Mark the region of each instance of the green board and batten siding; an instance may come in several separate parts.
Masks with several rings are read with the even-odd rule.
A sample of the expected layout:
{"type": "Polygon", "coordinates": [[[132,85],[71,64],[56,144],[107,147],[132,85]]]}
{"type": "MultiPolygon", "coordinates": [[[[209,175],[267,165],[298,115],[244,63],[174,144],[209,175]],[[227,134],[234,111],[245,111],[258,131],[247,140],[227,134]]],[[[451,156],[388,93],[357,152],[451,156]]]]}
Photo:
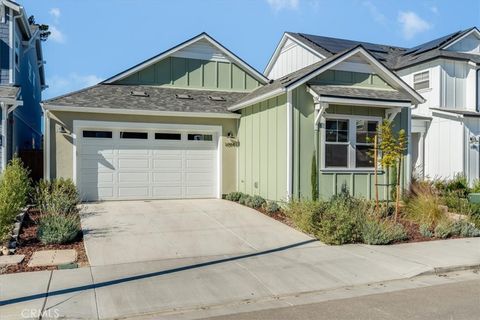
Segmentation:
{"type": "Polygon", "coordinates": [[[267,199],[274,200],[285,200],[287,195],[287,166],[286,101],[286,94],[279,96],[245,108],[241,111],[242,117],[239,123],[238,137],[240,142],[238,160],[238,187],[239,191],[252,195],[259,195],[267,199]]]}
{"type": "Polygon", "coordinates": [[[118,84],[139,85],[151,85],[173,87],[192,88],[227,91],[251,91],[259,86],[259,82],[234,63],[217,61],[211,61],[187,58],[173,57],[168,57],[123,79],[117,81],[118,84]]]}

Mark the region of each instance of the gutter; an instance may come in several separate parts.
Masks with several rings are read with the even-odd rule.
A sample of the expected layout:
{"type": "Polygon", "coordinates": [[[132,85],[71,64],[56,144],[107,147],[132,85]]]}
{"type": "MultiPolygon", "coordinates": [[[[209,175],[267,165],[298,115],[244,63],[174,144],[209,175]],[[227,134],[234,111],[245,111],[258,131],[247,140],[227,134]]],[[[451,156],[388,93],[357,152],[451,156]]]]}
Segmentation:
{"type": "Polygon", "coordinates": [[[234,105],[228,108],[226,108],[230,111],[235,111],[243,108],[257,103],[263,101],[263,100],[272,98],[287,92],[287,90],[283,87],[282,87],[275,90],[268,92],[253,99],[242,102],[234,105]]]}

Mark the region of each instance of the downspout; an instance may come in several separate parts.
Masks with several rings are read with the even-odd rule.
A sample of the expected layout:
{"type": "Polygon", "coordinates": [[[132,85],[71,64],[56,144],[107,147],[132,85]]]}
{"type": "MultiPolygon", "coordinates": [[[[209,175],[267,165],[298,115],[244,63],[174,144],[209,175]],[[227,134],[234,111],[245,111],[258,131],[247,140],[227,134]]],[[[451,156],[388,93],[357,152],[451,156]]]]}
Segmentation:
{"type": "Polygon", "coordinates": [[[49,111],[45,109],[45,108],[42,102],[41,106],[44,114],[44,132],[45,132],[43,141],[44,163],[44,179],[46,180],[50,180],[50,118],[49,111]]]}
{"type": "Polygon", "coordinates": [[[412,139],[411,130],[412,125],[411,108],[407,108],[407,123],[408,127],[407,136],[407,153],[405,170],[406,172],[406,177],[404,189],[407,190],[411,187],[410,186],[412,175],[412,165],[411,161],[412,147],[412,139]]]}
{"type": "Polygon", "coordinates": [[[0,102],[1,109],[2,115],[2,122],[1,120],[2,125],[1,140],[2,144],[1,149],[2,147],[2,162],[1,171],[2,171],[6,168],[7,156],[7,127],[8,123],[7,119],[8,115],[7,111],[7,106],[4,102],[0,102]]]}
{"type": "Polygon", "coordinates": [[[293,187],[293,114],[292,95],[292,91],[287,89],[287,102],[286,107],[287,117],[286,115],[287,123],[287,165],[287,177],[286,181],[287,185],[287,199],[288,201],[292,199],[293,190],[292,185],[293,187]]]}

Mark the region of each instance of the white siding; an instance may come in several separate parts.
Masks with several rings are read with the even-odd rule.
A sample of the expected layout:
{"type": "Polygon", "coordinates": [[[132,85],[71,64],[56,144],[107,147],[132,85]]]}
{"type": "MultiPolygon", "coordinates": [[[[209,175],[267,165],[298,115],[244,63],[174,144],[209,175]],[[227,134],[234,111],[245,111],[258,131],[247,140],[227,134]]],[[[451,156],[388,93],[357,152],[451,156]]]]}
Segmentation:
{"type": "Polygon", "coordinates": [[[480,39],[476,36],[477,35],[473,33],[455,43],[446,49],[446,50],[453,51],[469,53],[480,54],[480,39]]]}
{"type": "Polygon", "coordinates": [[[466,97],[467,89],[467,78],[470,68],[466,62],[445,60],[442,62],[441,85],[441,106],[446,108],[455,109],[472,109],[473,106],[468,106],[466,97]]]}
{"type": "Polygon", "coordinates": [[[466,159],[466,171],[465,173],[469,179],[470,183],[477,179],[479,179],[480,175],[480,157],[479,153],[480,145],[478,141],[480,137],[480,118],[465,118],[465,133],[466,135],[465,148],[467,156],[466,159]],[[472,142],[469,141],[472,139],[472,142]]]}
{"type": "Polygon", "coordinates": [[[277,79],[285,75],[317,62],[322,59],[316,55],[309,50],[303,47],[288,37],[285,42],[281,48],[281,50],[269,73],[266,76],[271,79],[277,79]]]}

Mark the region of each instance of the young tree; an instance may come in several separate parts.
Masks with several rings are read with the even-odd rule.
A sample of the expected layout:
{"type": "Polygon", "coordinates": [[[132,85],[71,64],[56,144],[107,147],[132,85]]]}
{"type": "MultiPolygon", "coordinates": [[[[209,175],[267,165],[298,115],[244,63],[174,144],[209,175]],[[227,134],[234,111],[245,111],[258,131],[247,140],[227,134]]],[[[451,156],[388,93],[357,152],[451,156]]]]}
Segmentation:
{"type": "MultiPolygon", "coordinates": [[[[399,210],[400,188],[400,180],[402,168],[402,161],[403,155],[407,147],[407,139],[405,131],[402,129],[395,133],[394,131],[392,122],[388,120],[384,120],[377,128],[377,150],[373,153],[380,156],[375,162],[380,164],[382,168],[388,170],[392,168],[397,168],[395,183],[396,191],[396,201],[395,220],[397,219],[399,210]]],[[[375,184],[376,192],[378,194],[378,185],[375,184]]]]}
{"type": "Polygon", "coordinates": [[[312,200],[316,201],[317,200],[318,200],[319,193],[318,182],[318,176],[317,163],[315,154],[313,154],[311,166],[311,182],[312,200]]]}

